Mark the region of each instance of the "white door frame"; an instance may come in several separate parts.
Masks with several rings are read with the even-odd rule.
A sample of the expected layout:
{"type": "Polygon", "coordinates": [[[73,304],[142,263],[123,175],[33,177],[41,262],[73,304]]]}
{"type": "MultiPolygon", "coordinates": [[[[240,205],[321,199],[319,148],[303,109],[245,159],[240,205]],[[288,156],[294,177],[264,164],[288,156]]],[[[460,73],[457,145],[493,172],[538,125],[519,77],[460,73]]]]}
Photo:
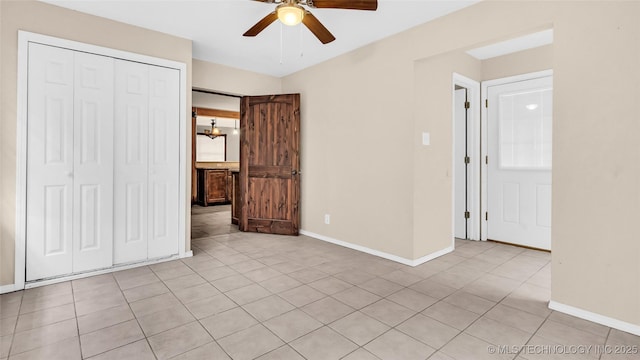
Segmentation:
{"type": "MultiPolygon", "coordinates": [[[[488,97],[488,88],[492,86],[500,85],[551,76],[553,75],[553,69],[540,71],[502,78],[481,82],[482,105],[481,126],[481,158],[485,160],[488,155],[488,109],[487,105],[488,97]]],[[[481,214],[486,214],[488,210],[487,203],[487,194],[488,166],[486,161],[482,161],[481,170],[481,214]]],[[[481,232],[480,236],[481,240],[487,240],[487,236],[488,220],[486,216],[481,216],[481,232]]]]}
{"type": "MultiPolygon", "coordinates": [[[[2,292],[6,292],[25,289],[26,249],[26,201],[27,189],[26,185],[27,177],[27,102],[28,88],[27,84],[28,66],[28,44],[32,42],[138,62],[176,69],[180,72],[180,100],[179,166],[179,218],[178,230],[179,252],[176,257],[182,257],[191,256],[191,252],[186,252],[186,216],[188,208],[187,195],[190,184],[186,182],[187,166],[187,143],[187,120],[186,97],[187,69],[184,63],[83,43],[30,32],[24,31],[18,31],[17,118],[16,159],[16,212],[14,285],[2,286],[2,292]]],[[[47,281],[40,282],[36,285],[42,285],[54,282],[93,275],[99,273],[108,272],[112,270],[100,270],[47,281]]],[[[26,284],[31,288],[34,284],[26,284]]]]}
{"type": "MultiPolygon", "coordinates": [[[[469,240],[480,240],[480,230],[481,224],[480,217],[480,173],[481,169],[480,162],[480,86],[480,82],[474,80],[454,72],[452,79],[452,134],[455,134],[455,86],[458,85],[468,89],[467,98],[470,103],[470,107],[467,111],[468,121],[468,130],[467,134],[468,142],[468,155],[471,160],[467,177],[468,191],[468,200],[470,216],[467,226],[467,232],[469,240]]],[[[455,159],[452,155],[452,205],[455,204],[455,170],[455,159]]],[[[452,206],[452,238],[455,238],[455,206],[452,206]]],[[[452,135],[452,154],[455,154],[456,138],[452,135]]]]}

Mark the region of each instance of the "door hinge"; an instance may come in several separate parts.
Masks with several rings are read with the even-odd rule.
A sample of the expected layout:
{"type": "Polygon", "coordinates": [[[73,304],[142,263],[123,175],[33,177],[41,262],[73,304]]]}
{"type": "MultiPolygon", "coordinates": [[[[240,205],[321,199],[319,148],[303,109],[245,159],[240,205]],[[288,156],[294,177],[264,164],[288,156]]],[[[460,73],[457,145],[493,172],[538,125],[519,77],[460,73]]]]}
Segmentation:
{"type": "Polygon", "coordinates": [[[465,164],[469,164],[470,162],[470,158],[469,156],[465,156],[464,161],[465,164]]]}
{"type": "Polygon", "coordinates": [[[485,220],[488,221],[488,212],[485,212],[485,220]]]}
{"type": "Polygon", "coordinates": [[[485,164],[488,164],[488,156],[485,156],[485,164]]]}
{"type": "Polygon", "coordinates": [[[464,109],[469,109],[470,107],[470,103],[469,101],[465,101],[464,107],[466,108],[464,109]]]}
{"type": "Polygon", "coordinates": [[[488,99],[485,99],[485,107],[488,108],[488,99]]]}
{"type": "Polygon", "coordinates": [[[464,216],[465,219],[469,219],[470,217],[470,213],[469,211],[465,211],[464,216]]]}

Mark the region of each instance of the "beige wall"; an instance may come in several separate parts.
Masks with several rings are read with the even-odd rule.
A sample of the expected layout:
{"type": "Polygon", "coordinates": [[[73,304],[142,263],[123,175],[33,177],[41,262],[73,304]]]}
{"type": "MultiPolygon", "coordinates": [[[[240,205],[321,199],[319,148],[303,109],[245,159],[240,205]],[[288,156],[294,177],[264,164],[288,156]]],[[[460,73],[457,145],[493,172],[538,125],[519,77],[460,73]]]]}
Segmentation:
{"type": "Polygon", "coordinates": [[[482,79],[482,62],[461,51],[454,51],[414,62],[414,96],[413,111],[414,115],[413,132],[413,258],[418,258],[438,251],[453,245],[452,220],[453,200],[453,149],[453,118],[452,73],[456,73],[475,80],[482,79]],[[422,145],[421,138],[422,132],[430,132],[431,144],[427,146],[422,145]],[[434,167],[440,171],[434,172],[434,167]],[[450,226],[440,226],[447,223],[450,226]]]}
{"type": "Polygon", "coordinates": [[[237,95],[264,95],[277,94],[281,93],[281,79],[276,77],[256,73],[200,60],[193,59],[193,88],[214,91],[222,93],[237,95]]]}
{"type": "MultiPolygon", "coordinates": [[[[12,284],[14,278],[15,205],[16,200],[15,187],[16,150],[17,54],[17,43],[18,29],[136,53],[187,63],[187,88],[191,89],[191,41],[89,15],[34,1],[0,1],[1,54],[0,59],[0,144],[1,148],[0,161],[0,244],[0,285],[12,284]]],[[[186,232],[187,242],[187,249],[190,249],[190,219],[188,215],[186,232]]],[[[187,95],[187,108],[191,107],[191,91],[187,95]]],[[[190,183],[190,171],[187,175],[187,183],[190,183]]],[[[190,145],[188,145],[188,156],[190,156],[190,145]]],[[[186,133],[190,133],[190,125],[186,133]]],[[[191,189],[183,189],[187,193],[191,189]]]]}
{"type": "Polygon", "coordinates": [[[404,189],[411,189],[413,160],[411,155],[413,144],[407,140],[413,132],[412,121],[412,108],[407,106],[413,91],[407,91],[405,84],[411,84],[413,70],[411,61],[387,55],[405,47],[411,47],[411,43],[379,42],[283,79],[283,92],[301,92],[301,229],[410,259],[413,257],[413,245],[409,240],[412,235],[412,194],[404,189]],[[331,214],[331,225],[324,225],[324,214],[331,214]]]}
{"type": "Polygon", "coordinates": [[[482,80],[492,80],[522,74],[530,73],[545,70],[552,69],[553,65],[553,44],[543,46],[485,60],[482,61],[482,80]]]}
{"type": "MultiPolygon", "coordinates": [[[[429,76],[429,66],[438,67],[436,56],[485,45],[553,27],[555,43],[550,46],[554,73],[554,133],[552,221],[553,226],[552,297],[554,301],[638,325],[640,321],[640,245],[632,225],[640,215],[640,156],[636,139],[640,125],[632,110],[640,100],[640,42],[640,2],[590,2],[485,1],[284,78],[282,91],[302,93],[302,229],[407,258],[416,259],[448,244],[452,233],[451,206],[451,99],[442,92],[445,74],[429,76]],[[431,132],[431,147],[419,146],[421,131],[431,132]],[[323,213],[331,213],[332,225],[323,225],[323,213]],[[384,130],[389,121],[394,124],[392,133],[384,130]],[[422,98],[426,93],[435,95],[430,99],[422,98]]],[[[496,61],[485,64],[486,78],[508,75],[509,70],[492,68],[496,61]]],[[[461,64],[470,68],[478,70],[477,64],[461,64]]]]}
{"type": "Polygon", "coordinates": [[[552,280],[552,299],[556,301],[632,323],[640,326],[640,243],[634,226],[640,214],[640,158],[637,136],[640,131],[640,123],[632,109],[640,103],[640,41],[640,2],[619,2],[607,3],[593,2],[580,5],[579,12],[571,8],[563,8],[554,27],[554,109],[552,229],[553,248],[552,280]]]}

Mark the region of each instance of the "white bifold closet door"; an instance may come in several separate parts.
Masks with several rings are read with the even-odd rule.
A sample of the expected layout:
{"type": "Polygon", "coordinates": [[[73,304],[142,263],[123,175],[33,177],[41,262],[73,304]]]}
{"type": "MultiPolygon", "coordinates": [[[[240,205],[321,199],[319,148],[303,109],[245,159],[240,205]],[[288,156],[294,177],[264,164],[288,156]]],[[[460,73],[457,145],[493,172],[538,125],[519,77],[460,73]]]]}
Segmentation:
{"type": "Polygon", "coordinates": [[[178,213],[179,125],[176,120],[179,116],[179,70],[120,60],[116,60],[115,97],[116,120],[115,125],[115,157],[114,161],[115,189],[114,263],[120,264],[167,256],[178,253],[178,213]]]}
{"type": "Polygon", "coordinates": [[[27,281],[113,266],[113,235],[113,86],[114,62],[112,58],[32,43],[29,47],[27,165],[27,281]]]}

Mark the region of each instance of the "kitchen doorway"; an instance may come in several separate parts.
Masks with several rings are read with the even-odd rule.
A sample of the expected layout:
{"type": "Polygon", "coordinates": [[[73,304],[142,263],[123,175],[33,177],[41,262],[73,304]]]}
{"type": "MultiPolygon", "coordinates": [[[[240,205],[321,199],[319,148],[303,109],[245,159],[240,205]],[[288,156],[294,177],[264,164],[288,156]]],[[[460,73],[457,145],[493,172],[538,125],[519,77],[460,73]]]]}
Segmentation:
{"type": "Polygon", "coordinates": [[[193,240],[238,232],[237,222],[233,221],[232,211],[234,194],[237,189],[237,181],[240,162],[240,96],[221,93],[198,89],[192,89],[192,207],[192,224],[191,235],[193,240]]]}

